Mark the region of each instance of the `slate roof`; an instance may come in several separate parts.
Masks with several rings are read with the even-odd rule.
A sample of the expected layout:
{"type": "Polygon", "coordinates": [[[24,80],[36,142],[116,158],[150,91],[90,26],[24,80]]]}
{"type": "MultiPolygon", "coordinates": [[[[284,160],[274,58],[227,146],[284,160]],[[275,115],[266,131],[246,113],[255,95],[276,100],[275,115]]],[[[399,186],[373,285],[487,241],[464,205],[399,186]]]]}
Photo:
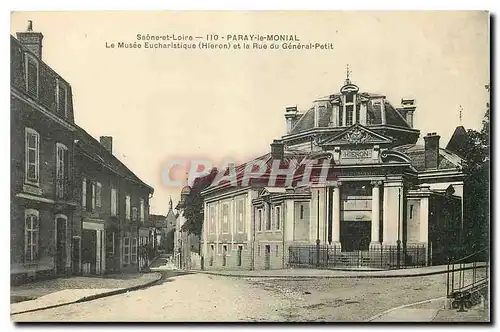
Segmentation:
{"type": "MultiPolygon", "coordinates": [[[[426,170],[425,165],[425,150],[424,146],[415,144],[408,144],[392,148],[391,150],[403,153],[409,157],[413,166],[414,166],[417,171],[422,171],[426,170]]],[[[440,148],[439,154],[438,169],[455,169],[461,167],[461,163],[462,159],[458,156],[452,152],[445,150],[447,149],[440,148]]]]}
{"type": "Polygon", "coordinates": [[[76,125],[77,131],[77,138],[78,140],[77,149],[88,157],[104,166],[119,176],[149,189],[152,194],[155,190],[139,178],[115,156],[110,152],[98,141],[89,134],[82,128],[76,125]]]}
{"type": "Polygon", "coordinates": [[[451,138],[446,147],[447,150],[455,153],[459,154],[461,146],[462,147],[463,147],[467,138],[467,133],[466,129],[462,126],[457,126],[451,138]]]}
{"type": "MultiPolygon", "coordinates": [[[[375,98],[385,97],[383,95],[371,93],[363,92],[357,94],[358,98],[368,99],[367,106],[367,125],[377,125],[382,124],[381,107],[380,103],[376,103],[372,100],[375,98]]],[[[399,110],[395,108],[386,100],[384,104],[386,116],[386,124],[410,128],[404,116],[399,110]]],[[[301,115],[299,119],[291,130],[291,134],[293,134],[305,131],[314,127],[314,108],[310,108],[308,111],[301,115]]],[[[331,112],[326,108],[320,111],[319,126],[322,127],[326,127],[329,125],[331,118],[331,112]]],[[[340,97],[340,94],[335,94],[321,98],[316,99],[318,100],[333,100],[340,97]]]]}
{"type": "MultiPolygon", "coordinates": [[[[309,153],[301,151],[289,150],[285,150],[284,154],[284,158],[280,160],[279,169],[287,169],[295,162],[295,169],[292,183],[292,187],[302,180],[306,169],[306,165],[304,162],[307,160],[315,160],[316,162],[313,167],[313,169],[309,175],[312,182],[314,182],[320,174],[322,162],[331,156],[327,152],[321,151],[309,153]]],[[[269,183],[268,180],[271,173],[271,169],[275,159],[272,158],[271,153],[268,153],[264,155],[237,166],[236,167],[236,179],[238,186],[241,186],[244,173],[247,165],[253,164],[254,166],[253,171],[258,171],[258,166],[254,164],[257,160],[263,161],[266,168],[265,173],[257,178],[250,178],[249,184],[255,184],[260,183],[267,187],[269,183]]],[[[232,186],[230,180],[224,180],[217,184],[214,182],[205,190],[211,190],[211,189],[228,187],[232,186]]],[[[277,175],[274,187],[286,187],[286,175],[277,175]]],[[[333,167],[327,176],[327,180],[334,180],[336,175],[333,167]]],[[[224,175],[229,175],[229,171],[228,169],[224,171],[224,175]]]]}

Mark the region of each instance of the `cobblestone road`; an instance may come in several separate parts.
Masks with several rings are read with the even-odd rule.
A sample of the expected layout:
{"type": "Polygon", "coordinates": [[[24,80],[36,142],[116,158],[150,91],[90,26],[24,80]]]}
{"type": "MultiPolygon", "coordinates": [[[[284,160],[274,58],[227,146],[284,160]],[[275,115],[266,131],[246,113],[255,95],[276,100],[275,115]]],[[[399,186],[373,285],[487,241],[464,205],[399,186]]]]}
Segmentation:
{"type": "Polygon", "coordinates": [[[58,321],[169,322],[189,321],[194,322],[210,321],[214,322],[231,321],[362,321],[393,307],[443,296],[446,291],[446,274],[423,277],[379,279],[302,279],[236,278],[198,274],[188,274],[167,279],[163,283],[146,289],[78,304],[74,304],[52,309],[12,316],[14,321],[58,321]]]}

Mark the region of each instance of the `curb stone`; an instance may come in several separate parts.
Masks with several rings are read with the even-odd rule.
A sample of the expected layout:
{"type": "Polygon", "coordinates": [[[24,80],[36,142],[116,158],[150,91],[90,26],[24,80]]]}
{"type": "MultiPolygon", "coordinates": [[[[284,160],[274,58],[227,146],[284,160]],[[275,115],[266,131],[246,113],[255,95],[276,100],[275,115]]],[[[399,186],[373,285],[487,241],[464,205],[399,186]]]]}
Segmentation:
{"type": "Polygon", "coordinates": [[[149,281],[146,283],[126,288],[122,288],[110,291],[83,297],[76,300],[37,308],[11,313],[11,317],[12,316],[20,314],[27,313],[55,308],[71,304],[86,302],[94,300],[105,297],[126,293],[130,291],[133,291],[148,287],[158,282],[162,279],[162,275],[157,272],[153,272],[159,275],[155,280],[149,281]]]}
{"type": "MultiPolygon", "coordinates": [[[[362,278],[372,278],[376,279],[385,278],[402,278],[415,277],[428,276],[440,274],[444,274],[448,272],[447,270],[436,271],[420,273],[412,274],[386,275],[369,275],[365,274],[361,275],[304,275],[301,276],[297,275],[244,275],[227,274],[219,272],[212,272],[197,270],[193,270],[193,272],[205,274],[210,275],[214,275],[227,277],[240,278],[263,278],[286,279],[303,279],[307,278],[314,279],[328,278],[332,279],[337,278],[355,278],[353,279],[362,278]]],[[[466,270],[473,269],[473,267],[457,268],[450,272],[462,271],[466,270]]]]}
{"type": "MultiPolygon", "coordinates": [[[[371,322],[376,319],[386,315],[391,312],[397,310],[409,307],[431,302],[441,300],[445,300],[446,296],[442,297],[440,297],[426,300],[408,304],[404,305],[403,305],[389,309],[372,317],[367,320],[367,322],[371,322]]],[[[436,313],[433,318],[434,319],[437,314],[438,313],[436,313]]]]}

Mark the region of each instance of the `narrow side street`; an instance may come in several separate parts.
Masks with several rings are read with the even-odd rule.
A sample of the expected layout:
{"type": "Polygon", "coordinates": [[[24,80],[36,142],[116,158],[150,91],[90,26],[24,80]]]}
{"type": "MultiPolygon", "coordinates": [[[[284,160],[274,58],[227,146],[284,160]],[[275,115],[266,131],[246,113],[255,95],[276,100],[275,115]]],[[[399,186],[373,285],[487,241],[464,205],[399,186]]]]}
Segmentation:
{"type": "Polygon", "coordinates": [[[260,321],[296,322],[305,321],[365,321],[371,317],[393,307],[443,296],[446,290],[446,275],[405,278],[377,279],[311,279],[235,278],[202,274],[186,274],[168,278],[159,284],[149,288],[78,304],[73,304],[57,308],[11,316],[15,322],[64,321],[70,322],[99,321],[134,322],[215,322],[260,321]]]}

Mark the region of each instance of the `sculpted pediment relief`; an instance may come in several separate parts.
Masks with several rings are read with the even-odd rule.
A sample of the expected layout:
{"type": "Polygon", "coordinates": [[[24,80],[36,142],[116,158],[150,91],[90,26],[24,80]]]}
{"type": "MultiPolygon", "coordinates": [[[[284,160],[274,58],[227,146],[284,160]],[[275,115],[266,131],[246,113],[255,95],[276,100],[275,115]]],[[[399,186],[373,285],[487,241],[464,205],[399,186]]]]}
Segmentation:
{"type": "Polygon", "coordinates": [[[324,146],[355,145],[367,144],[372,145],[388,144],[392,142],[390,138],[380,134],[374,132],[358,124],[355,124],[341,133],[337,135],[322,142],[323,147],[324,146]]]}

